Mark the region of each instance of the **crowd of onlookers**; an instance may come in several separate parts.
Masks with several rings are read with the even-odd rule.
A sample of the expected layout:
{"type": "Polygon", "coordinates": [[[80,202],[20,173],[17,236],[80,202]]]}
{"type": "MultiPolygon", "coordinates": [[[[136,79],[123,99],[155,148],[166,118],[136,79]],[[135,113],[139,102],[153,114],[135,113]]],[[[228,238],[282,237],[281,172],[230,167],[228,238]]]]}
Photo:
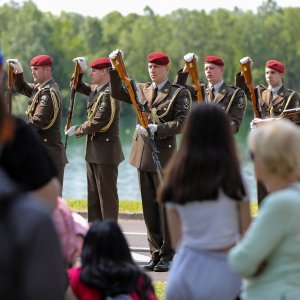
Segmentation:
{"type": "MultiPolygon", "coordinates": [[[[194,107],[185,122],[180,146],[167,165],[164,178],[159,190],[158,201],[165,206],[172,247],[176,254],[167,278],[166,299],[206,299],[210,300],[251,299],[299,299],[300,295],[300,147],[300,129],[288,120],[277,120],[256,128],[250,132],[248,139],[249,155],[253,161],[256,177],[268,188],[269,194],[263,201],[255,219],[251,219],[249,198],[241,172],[239,160],[229,117],[217,104],[202,104],[194,107]]],[[[117,223],[112,220],[96,221],[91,224],[71,211],[64,200],[60,197],[61,189],[56,170],[49,156],[31,128],[23,121],[8,114],[5,107],[4,85],[0,87],[0,299],[56,300],[63,299],[157,299],[150,276],[141,269],[133,260],[125,237],[117,223]]]]}

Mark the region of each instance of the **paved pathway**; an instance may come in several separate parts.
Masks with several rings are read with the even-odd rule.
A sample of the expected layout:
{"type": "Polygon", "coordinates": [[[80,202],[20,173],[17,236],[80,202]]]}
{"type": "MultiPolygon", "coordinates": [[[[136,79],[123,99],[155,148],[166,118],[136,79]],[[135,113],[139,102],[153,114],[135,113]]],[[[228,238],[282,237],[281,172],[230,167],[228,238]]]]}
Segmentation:
{"type": "MultiPolygon", "coordinates": [[[[119,219],[119,223],[126,237],[128,242],[134,259],[138,265],[142,266],[149,262],[150,258],[150,254],[147,240],[146,231],[144,220],[122,219],[119,219]]],[[[156,281],[166,281],[168,273],[166,272],[148,272],[152,279],[156,281]]]]}

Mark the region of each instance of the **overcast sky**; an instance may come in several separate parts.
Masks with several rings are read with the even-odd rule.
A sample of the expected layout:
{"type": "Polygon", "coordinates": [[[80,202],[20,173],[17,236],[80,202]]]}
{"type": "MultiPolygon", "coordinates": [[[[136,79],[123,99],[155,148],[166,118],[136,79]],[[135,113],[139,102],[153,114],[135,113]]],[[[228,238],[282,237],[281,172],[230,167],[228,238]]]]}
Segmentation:
{"type": "MultiPolygon", "coordinates": [[[[62,11],[79,13],[85,16],[93,16],[101,18],[109,13],[113,11],[118,11],[125,15],[132,13],[143,14],[143,10],[147,5],[151,7],[156,14],[165,15],[179,8],[185,8],[190,10],[194,9],[199,10],[204,9],[208,12],[213,9],[220,8],[224,8],[232,11],[236,6],[244,10],[251,10],[255,12],[257,11],[257,7],[261,5],[263,1],[261,0],[250,0],[246,1],[236,0],[205,0],[207,1],[199,0],[51,0],[33,0],[40,10],[45,11],[49,11],[57,15],[62,11]]],[[[300,7],[300,0],[276,0],[277,4],[282,7],[300,7]]],[[[0,5],[1,5],[10,1],[0,0],[0,5]]],[[[13,2],[22,3],[25,1],[18,1],[14,0],[13,2]]]]}

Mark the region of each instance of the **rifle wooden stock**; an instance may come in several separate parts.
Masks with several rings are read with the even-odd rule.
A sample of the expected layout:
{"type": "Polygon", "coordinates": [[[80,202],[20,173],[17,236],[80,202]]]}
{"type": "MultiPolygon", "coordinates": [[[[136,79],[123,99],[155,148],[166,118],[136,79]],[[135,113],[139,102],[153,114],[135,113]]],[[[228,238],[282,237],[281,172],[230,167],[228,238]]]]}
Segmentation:
{"type": "Polygon", "coordinates": [[[129,93],[130,98],[135,108],[140,124],[146,129],[148,134],[147,137],[152,149],[152,157],[154,162],[155,168],[159,178],[160,182],[162,182],[162,168],[159,159],[158,154],[159,152],[157,148],[151,133],[147,116],[145,114],[145,109],[139,99],[135,82],[128,77],[124,62],[122,57],[122,53],[119,51],[115,59],[111,59],[111,60],[120,77],[124,82],[126,86],[129,93]]]}
{"type": "Polygon", "coordinates": [[[282,114],[279,118],[279,119],[282,118],[288,119],[294,122],[299,122],[300,120],[300,108],[298,107],[299,108],[288,109],[283,111],[282,114]]]}
{"type": "Polygon", "coordinates": [[[256,127],[257,126],[260,126],[266,124],[271,121],[274,121],[282,119],[287,119],[298,124],[299,124],[300,120],[300,108],[293,108],[295,109],[290,109],[284,110],[280,116],[278,117],[269,118],[263,119],[260,121],[255,122],[256,127]]]}
{"type": "Polygon", "coordinates": [[[243,76],[244,76],[246,84],[250,92],[252,105],[253,107],[254,113],[254,117],[257,118],[261,118],[262,116],[260,110],[260,104],[257,99],[255,94],[253,82],[252,81],[251,64],[252,63],[248,62],[244,64],[240,63],[241,71],[243,76]]]}
{"type": "Polygon", "coordinates": [[[12,103],[13,85],[13,74],[14,70],[12,66],[9,65],[8,68],[8,83],[7,96],[7,108],[10,115],[12,111],[12,103]]]}
{"type": "Polygon", "coordinates": [[[195,56],[191,62],[189,62],[185,61],[185,64],[192,82],[195,86],[196,92],[197,90],[197,95],[198,103],[202,102],[204,98],[203,95],[202,86],[200,82],[199,82],[197,66],[197,62],[195,56]]]}
{"type": "MultiPolygon", "coordinates": [[[[77,84],[78,84],[78,80],[80,69],[79,63],[77,61],[75,65],[74,75],[72,81],[71,89],[71,93],[68,111],[68,116],[66,122],[65,131],[66,131],[71,128],[71,123],[73,115],[75,101],[77,84]]],[[[65,142],[65,150],[67,147],[68,139],[68,135],[66,135],[65,142]]]]}

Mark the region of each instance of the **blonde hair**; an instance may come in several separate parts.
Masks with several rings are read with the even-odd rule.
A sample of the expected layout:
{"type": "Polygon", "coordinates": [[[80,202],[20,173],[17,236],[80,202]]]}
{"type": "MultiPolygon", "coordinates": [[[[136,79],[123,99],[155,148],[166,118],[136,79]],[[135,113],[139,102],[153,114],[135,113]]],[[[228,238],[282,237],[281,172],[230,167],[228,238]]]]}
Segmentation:
{"type": "Polygon", "coordinates": [[[296,178],[300,178],[300,128],[298,127],[290,121],[286,120],[277,120],[261,126],[251,131],[248,137],[248,145],[254,156],[254,159],[260,162],[268,172],[280,177],[287,176],[293,176],[296,178]]]}

